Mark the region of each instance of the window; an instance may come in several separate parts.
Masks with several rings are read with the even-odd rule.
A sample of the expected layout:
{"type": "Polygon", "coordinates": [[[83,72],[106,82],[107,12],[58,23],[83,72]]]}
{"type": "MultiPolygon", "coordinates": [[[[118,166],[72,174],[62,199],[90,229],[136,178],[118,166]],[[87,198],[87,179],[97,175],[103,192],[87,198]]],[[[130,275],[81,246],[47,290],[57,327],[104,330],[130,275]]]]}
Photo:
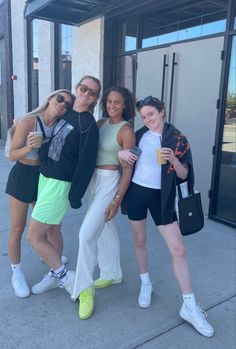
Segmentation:
{"type": "Polygon", "coordinates": [[[62,25],[55,24],[55,89],[64,88],[71,90],[71,75],[72,53],[72,26],[68,25],[60,24],[62,25]]]}
{"type": "Polygon", "coordinates": [[[225,31],[226,25],[226,14],[227,8],[215,11],[211,8],[205,7],[206,14],[204,13],[204,9],[195,4],[192,8],[175,10],[174,12],[162,14],[158,12],[150,14],[144,18],[143,23],[142,42],[141,47],[144,48],[185,40],[201,37],[218,33],[225,31]],[[209,14],[207,13],[210,11],[214,11],[209,14]]]}
{"type": "Polygon", "coordinates": [[[218,192],[216,211],[217,216],[232,222],[236,224],[236,213],[235,209],[236,195],[236,180],[235,182],[236,174],[236,36],[234,36],[232,44],[231,57],[227,91],[225,115],[223,137],[221,151],[221,157],[218,192]]]}
{"type": "Polygon", "coordinates": [[[130,91],[135,92],[135,83],[136,63],[136,55],[124,55],[126,56],[117,57],[116,66],[116,84],[128,88],[130,91]]]}
{"type": "Polygon", "coordinates": [[[129,21],[123,22],[118,25],[118,38],[117,42],[118,44],[117,51],[121,53],[129,51],[135,50],[137,45],[137,19],[130,19],[129,21]]]}
{"type": "Polygon", "coordinates": [[[226,0],[212,1],[204,0],[194,2],[180,8],[177,6],[172,5],[169,9],[166,8],[161,10],[153,7],[152,12],[141,14],[139,18],[135,17],[131,17],[119,23],[118,24],[117,55],[141,48],[145,48],[197,38],[224,32],[226,29],[226,22],[228,1],[226,0]]]}
{"type": "Polygon", "coordinates": [[[36,19],[29,22],[28,23],[28,48],[29,46],[28,55],[28,60],[29,64],[28,69],[28,109],[31,110],[35,109],[38,105],[39,103],[39,95],[38,88],[39,78],[38,80],[39,72],[39,49],[38,45],[39,39],[38,24],[38,20],[36,19]]]}

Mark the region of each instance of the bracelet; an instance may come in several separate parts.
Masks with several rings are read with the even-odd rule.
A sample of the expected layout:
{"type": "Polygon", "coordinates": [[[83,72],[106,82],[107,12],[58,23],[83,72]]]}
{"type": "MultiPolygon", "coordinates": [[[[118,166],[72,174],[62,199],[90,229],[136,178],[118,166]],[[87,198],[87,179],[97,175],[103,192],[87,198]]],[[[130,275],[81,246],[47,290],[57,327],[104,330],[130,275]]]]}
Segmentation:
{"type": "Polygon", "coordinates": [[[120,198],[120,195],[116,194],[118,195],[115,195],[115,198],[120,198]]]}
{"type": "Polygon", "coordinates": [[[117,205],[118,203],[117,202],[113,200],[112,203],[113,205],[117,205]]]}

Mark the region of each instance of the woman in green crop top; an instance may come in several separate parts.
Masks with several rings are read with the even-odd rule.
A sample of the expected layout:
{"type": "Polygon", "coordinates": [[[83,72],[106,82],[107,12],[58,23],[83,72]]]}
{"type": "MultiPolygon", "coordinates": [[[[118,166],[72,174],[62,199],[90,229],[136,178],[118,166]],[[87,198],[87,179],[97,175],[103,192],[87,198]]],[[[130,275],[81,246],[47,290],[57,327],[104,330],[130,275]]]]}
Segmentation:
{"type": "Polygon", "coordinates": [[[98,121],[99,131],[99,142],[96,168],[89,186],[88,191],[90,198],[90,205],[82,224],[79,235],[80,242],[79,247],[74,288],[71,297],[74,301],[79,297],[80,302],[79,311],[79,315],[81,319],[86,319],[90,317],[93,311],[94,305],[94,287],[99,288],[122,282],[122,271],[120,265],[120,246],[119,239],[113,218],[116,214],[128,187],[132,173],[132,166],[127,166],[122,168],[122,176],[119,170],[120,165],[118,157],[118,150],[132,148],[135,144],[135,137],[134,132],[128,121],[135,116],[135,106],[134,97],[130,91],[124,87],[114,86],[104,93],[101,103],[104,117],[98,121]],[[100,278],[94,282],[93,277],[93,272],[98,261],[100,269],[100,278]]]}

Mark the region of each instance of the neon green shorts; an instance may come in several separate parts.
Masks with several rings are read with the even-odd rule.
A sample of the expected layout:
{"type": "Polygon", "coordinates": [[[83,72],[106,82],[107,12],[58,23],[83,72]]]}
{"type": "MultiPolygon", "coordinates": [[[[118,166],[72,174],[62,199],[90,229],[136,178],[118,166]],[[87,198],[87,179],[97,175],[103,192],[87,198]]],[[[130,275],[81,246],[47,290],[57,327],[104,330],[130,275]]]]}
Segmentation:
{"type": "Polygon", "coordinates": [[[46,177],[40,174],[39,180],[37,201],[32,213],[32,218],[40,222],[47,224],[60,224],[69,206],[68,194],[72,183],[68,182],[46,177]]]}

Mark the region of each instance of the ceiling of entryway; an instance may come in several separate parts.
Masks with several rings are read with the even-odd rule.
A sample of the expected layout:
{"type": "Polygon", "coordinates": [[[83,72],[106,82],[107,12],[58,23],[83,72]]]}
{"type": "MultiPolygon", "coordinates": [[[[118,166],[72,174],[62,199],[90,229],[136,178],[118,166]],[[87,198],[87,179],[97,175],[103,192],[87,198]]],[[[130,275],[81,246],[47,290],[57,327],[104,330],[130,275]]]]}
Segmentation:
{"type": "Polygon", "coordinates": [[[156,8],[161,11],[171,8],[174,11],[180,7],[184,6],[186,10],[193,5],[202,7],[202,2],[207,7],[216,5],[223,6],[229,1],[225,0],[208,0],[204,1],[184,0],[108,0],[27,0],[25,8],[25,18],[29,20],[36,18],[57,22],[73,25],[79,25],[103,15],[110,18],[120,16],[125,16],[127,13],[135,15],[138,11],[144,13],[153,9],[156,8]]]}

